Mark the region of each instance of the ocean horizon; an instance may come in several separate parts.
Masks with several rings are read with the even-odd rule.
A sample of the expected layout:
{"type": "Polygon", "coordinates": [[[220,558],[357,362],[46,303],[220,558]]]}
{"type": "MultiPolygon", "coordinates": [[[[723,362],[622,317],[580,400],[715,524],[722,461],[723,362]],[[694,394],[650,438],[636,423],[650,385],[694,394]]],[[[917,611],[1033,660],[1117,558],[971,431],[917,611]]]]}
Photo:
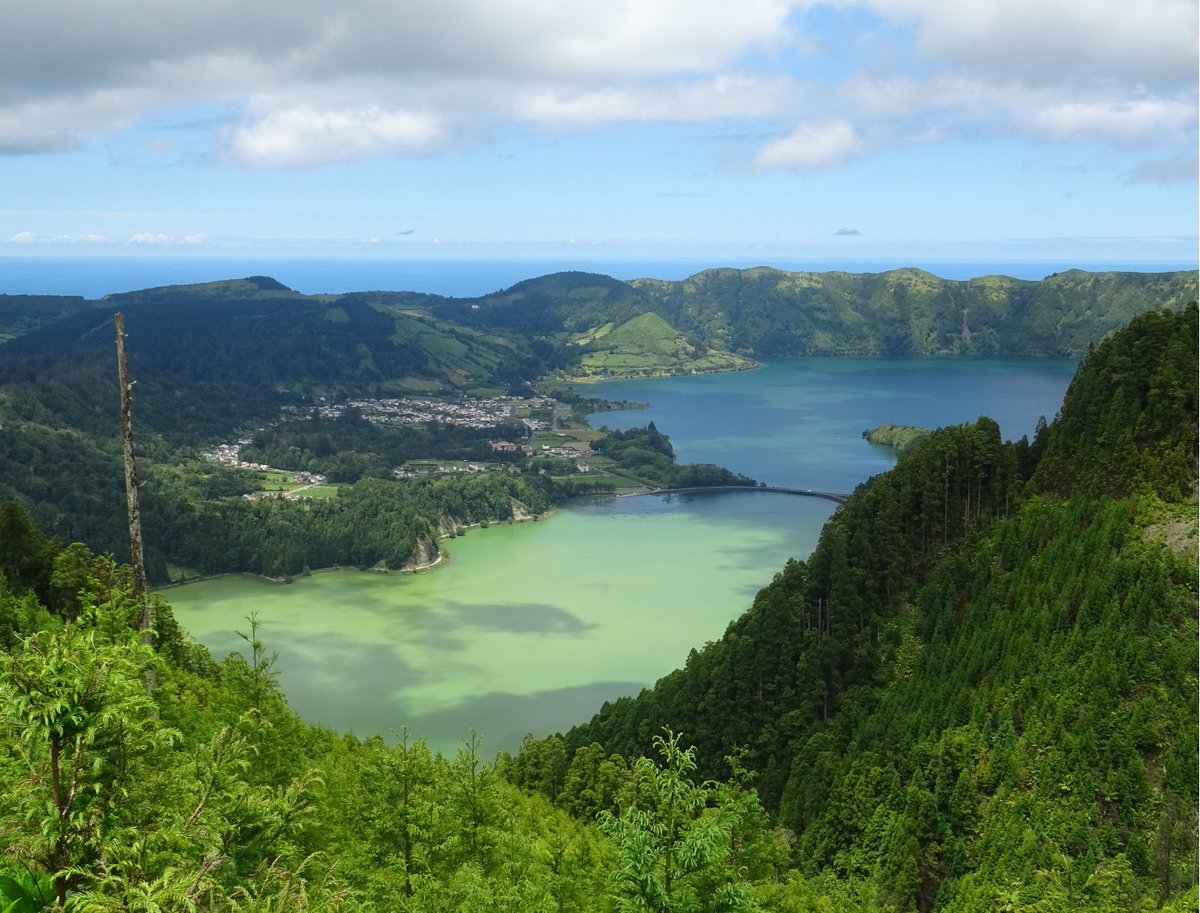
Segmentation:
{"type": "Polygon", "coordinates": [[[265,257],[130,257],[0,256],[0,295],[74,295],[97,300],[107,295],[165,285],[186,284],[266,275],[297,291],[308,294],[381,290],[422,292],[451,297],[475,297],[508,288],[519,281],[561,271],[574,270],[603,274],[622,280],[641,278],[680,280],[712,267],[746,268],[763,266],[792,271],[873,273],[908,267],[920,268],[947,280],[966,280],[992,274],[1033,281],[1070,269],[1093,271],[1163,272],[1197,269],[1197,263],[1171,260],[1158,261],[999,259],[891,259],[705,258],[548,258],[408,259],[265,257]]]}

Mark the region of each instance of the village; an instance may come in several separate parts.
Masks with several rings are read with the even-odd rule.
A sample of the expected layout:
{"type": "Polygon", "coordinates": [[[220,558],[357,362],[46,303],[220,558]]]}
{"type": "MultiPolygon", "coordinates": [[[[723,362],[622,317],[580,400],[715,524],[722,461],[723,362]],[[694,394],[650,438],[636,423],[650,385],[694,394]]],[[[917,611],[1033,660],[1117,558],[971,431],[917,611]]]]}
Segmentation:
{"type": "Polygon", "coordinates": [[[464,397],[452,400],[441,400],[406,398],[357,399],[339,403],[319,402],[314,413],[321,418],[340,418],[350,409],[356,410],[365,420],[381,424],[407,424],[433,422],[471,428],[486,428],[521,420],[531,431],[541,430],[550,426],[547,421],[530,417],[533,412],[549,410],[552,414],[559,404],[549,396],[532,397],[504,396],[482,398],[464,397]]]}
{"type": "MultiPolygon", "coordinates": [[[[569,414],[567,407],[548,396],[527,397],[499,396],[487,398],[464,397],[454,400],[439,400],[406,398],[356,399],[338,403],[321,401],[309,412],[314,418],[339,419],[352,409],[365,420],[374,424],[403,424],[436,423],[479,429],[520,424],[529,438],[521,443],[505,439],[488,441],[490,448],[498,454],[520,453],[526,457],[547,457],[567,461],[575,472],[588,473],[592,467],[586,460],[592,456],[590,445],[581,441],[546,442],[548,437],[567,438],[566,434],[557,431],[558,422],[569,414]]],[[[326,477],[318,473],[288,470],[241,459],[241,448],[251,443],[252,438],[248,436],[231,443],[221,443],[200,455],[206,461],[232,468],[272,474],[289,481],[276,489],[247,493],[244,498],[280,497],[288,499],[311,496],[312,490],[327,484],[326,477]]],[[[505,470],[510,472],[521,471],[510,463],[494,464],[459,460],[441,461],[431,459],[409,461],[391,471],[395,479],[411,479],[423,476],[505,470]]]]}

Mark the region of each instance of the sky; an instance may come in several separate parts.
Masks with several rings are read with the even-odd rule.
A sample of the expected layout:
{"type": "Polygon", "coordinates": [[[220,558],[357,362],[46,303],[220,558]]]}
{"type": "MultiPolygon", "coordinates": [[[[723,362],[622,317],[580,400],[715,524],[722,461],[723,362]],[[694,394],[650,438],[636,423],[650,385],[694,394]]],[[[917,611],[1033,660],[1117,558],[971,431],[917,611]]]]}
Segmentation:
{"type": "Polygon", "coordinates": [[[0,6],[0,255],[407,257],[458,256],[699,257],[950,258],[1196,261],[1198,8],[1196,0],[805,0],[251,0],[57,0],[0,6]]]}

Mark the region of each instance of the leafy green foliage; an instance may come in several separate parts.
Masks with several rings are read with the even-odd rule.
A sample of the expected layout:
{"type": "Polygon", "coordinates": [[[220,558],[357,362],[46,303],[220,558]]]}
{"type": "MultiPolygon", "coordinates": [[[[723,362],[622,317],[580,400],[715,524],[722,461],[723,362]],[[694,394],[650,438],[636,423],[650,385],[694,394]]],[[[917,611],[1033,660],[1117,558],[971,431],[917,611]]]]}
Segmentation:
{"type": "Polygon", "coordinates": [[[1199,333],[1195,302],[1178,315],[1156,310],[1136,318],[1127,329],[1100,344],[1076,372],[1057,422],[1052,426],[1034,482],[1040,489],[1064,494],[1075,490],[1118,496],[1132,492],[1140,483],[1174,498],[1195,485],[1198,441],[1196,376],[1200,370],[1196,342],[1199,333]]]}
{"type": "Polygon", "coordinates": [[[0,909],[5,913],[39,913],[54,903],[56,896],[54,879],[44,874],[39,874],[26,870],[16,877],[0,876],[0,909]]]}
{"type": "Polygon", "coordinates": [[[553,483],[540,476],[514,476],[499,472],[438,479],[417,479],[402,483],[369,479],[342,488],[336,499],[302,502],[273,498],[250,501],[241,499],[188,505],[186,512],[147,511],[147,541],[165,544],[171,560],[204,573],[247,572],[273,577],[298,575],[309,569],[335,566],[380,567],[393,570],[432,562],[438,556],[438,539],[468,525],[513,519],[514,509],[533,515],[545,512],[560,496],[553,483]]]}
{"type": "Polygon", "coordinates": [[[634,765],[632,788],[634,799],[618,816],[603,810],[599,816],[600,828],[615,841],[619,865],[614,886],[618,910],[628,913],[660,913],[685,910],[753,910],[757,907],[730,860],[734,829],[742,824],[741,808],[713,784],[696,784],[691,778],[696,768],[695,749],[680,746],[680,737],[668,730],[664,736],[655,736],[654,745],[661,756],[661,764],[643,757],[634,765]]]}
{"type": "Polygon", "coordinates": [[[907,451],[930,432],[926,429],[919,426],[885,424],[863,431],[863,438],[874,444],[890,447],[900,453],[907,451]]]}

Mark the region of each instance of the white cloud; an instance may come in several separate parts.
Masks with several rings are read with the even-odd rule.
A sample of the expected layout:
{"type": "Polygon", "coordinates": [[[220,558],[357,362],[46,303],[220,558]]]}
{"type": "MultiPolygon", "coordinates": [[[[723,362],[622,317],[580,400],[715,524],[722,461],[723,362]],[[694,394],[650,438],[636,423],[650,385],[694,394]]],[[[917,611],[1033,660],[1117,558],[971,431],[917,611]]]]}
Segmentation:
{"type": "Polygon", "coordinates": [[[144,232],[140,233],[136,233],[130,237],[128,243],[139,245],[163,245],[171,243],[173,239],[166,234],[150,232],[144,232]]]}
{"type": "Polygon", "coordinates": [[[831,167],[842,164],[859,154],[864,147],[853,125],[844,121],[830,123],[801,125],[788,135],[769,143],[760,150],[753,161],[756,168],[763,169],[785,168],[804,171],[831,167]]]}
{"type": "Polygon", "coordinates": [[[1031,113],[1030,122],[1034,129],[1057,141],[1085,141],[1099,139],[1122,145],[1133,145],[1157,138],[1161,142],[1177,142],[1185,140],[1196,128],[1196,111],[1193,106],[1174,101],[1148,99],[1128,101],[1070,101],[1052,104],[1031,113]]]}
{"type": "Polygon", "coordinates": [[[1177,87],[1194,85],[1197,66],[1197,6],[1194,0],[1140,0],[1132,5],[1125,0],[904,0],[851,0],[850,5],[867,5],[885,19],[910,24],[915,30],[917,50],[927,62],[950,62],[961,71],[1007,80],[1014,79],[1035,84],[1104,80],[1150,87],[1177,87]]]}
{"type": "Polygon", "coordinates": [[[756,78],[739,75],[730,75],[662,88],[634,87],[614,87],[570,93],[550,86],[534,92],[518,101],[517,110],[521,117],[538,123],[568,125],[590,125],[616,122],[651,121],[694,122],[733,117],[750,118],[772,116],[784,108],[797,91],[794,81],[786,78],[756,78]]]}
{"type": "Polygon", "coordinates": [[[418,152],[426,149],[442,136],[437,118],[425,113],[369,107],[339,110],[296,107],[270,113],[255,122],[233,130],[228,145],[232,156],[243,163],[256,166],[309,166],[336,161],[356,160],[398,152],[418,152]]]}
{"type": "MultiPolygon", "coordinates": [[[[829,0],[833,5],[866,7],[894,27],[912,32],[911,58],[874,59],[832,90],[825,111],[847,110],[859,124],[870,124],[874,145],[953,138],[1020,137],[1058,143],[1101,143],[1118,147],[1192,145],[1196,142],[1197,80],[1197,5],[1195,0],[1143,0],[1133,7],[1121,0],[829,0]]],[[[889,46],[895,48],[897,37],[890,33],[889,46]]]]}
{"type": "MultiPolygon", "coordinates": [[[[65,152],[82,146],[90,136],[118,128],[128,123],[135,113],[151,103],[153,94],[138,87],[105,89],[91,89],[84,86],[75,96],[34,95],[5,103],[0,92],[0,153],[65,152]]],[[[4,77],[4,64],[0,62],[0,86],[4,77]]]]}
{"type": "Polygon", "coordinates": [[[220,105],[242,113],[246,122],[226,134],[234,158],[256,164],[309,164],[423,149],[442,131],[425,111],[438,111],[438,120],[478,134],[507,117],[526,99],[556,95],[574,98],[660,81],[669,98],[677,82],[722,75],[750,48],[776,45],[784,34],[790,0],[655,0],[580,0],[567,4],[551,0],[405,0],[360,0],[352,4],[331,4],[318,0],[245,4],[234,0],[111,0],[99,5],[82,0],[63,0],[47,5],[19,5],[7,11],[0,35],[0,152],[66,149],[89,137],[120,128],[148,111],[188,104],[220,105]]]}
{"type": "MultiPolygon", "coordinates": [[[[753,159],[757,168],[832,168],[875,147],[945,138],[1016,135],[1049,142],[1153,146],[1160,157],[1167,143],[1195,144],[1197,2],[1191,0],[928,0],[505,0],[358,0],[344,5],[318,0],[241,2],[237,0],[58,0],[48,4],[9,4],[0,33],[0,153],[65,152],[164,112],[190,107],[222,112],[224,124],[191,126],[228,161],[255,167],[304,167],[390,155],[423,155],[481,140],[506,123],[564,130],[625,122],[744,121],[746,134],[785,133],[793,123],[808,124],[765,145],[753,159]],[[805,12],[824,6],[852,7],[868,15],[806,18],[805,12]],[[835,47],[837,65],[827,72],[822,64],[835,47]],[[858,33],[830,34],[853,23],[858,33]]],[[[178,146],[159,137],[143,148],[173,152],[178,146]]]]}
{"type": "Polygon", "coordinates": [[[1143,145],[1155,147],[1193,141],[1197,119],[1195,101],[1167,96],[1126,95],[1108,87],[1078,90],[1028,85],[1017,81],[997,82],[950,73],[917,79],[909,76],[852,78],[838,101],[878,125],[883,124],[894,141],[908,142],[934,140],[946,137],[969,138],[1018,135],[1058,143],[1100,143],[1124,147],[1143,145]]]}
{"type": "Polygon", "coordinates": [[[27,245],[37,244],[42,245],[92,245],[109,243],[109,238],[103,235],[95,233],[75,234],[61,234],[54,236],[48,236],[25,230],[15,234],[8,239],[8,243],[27,245]]]}

